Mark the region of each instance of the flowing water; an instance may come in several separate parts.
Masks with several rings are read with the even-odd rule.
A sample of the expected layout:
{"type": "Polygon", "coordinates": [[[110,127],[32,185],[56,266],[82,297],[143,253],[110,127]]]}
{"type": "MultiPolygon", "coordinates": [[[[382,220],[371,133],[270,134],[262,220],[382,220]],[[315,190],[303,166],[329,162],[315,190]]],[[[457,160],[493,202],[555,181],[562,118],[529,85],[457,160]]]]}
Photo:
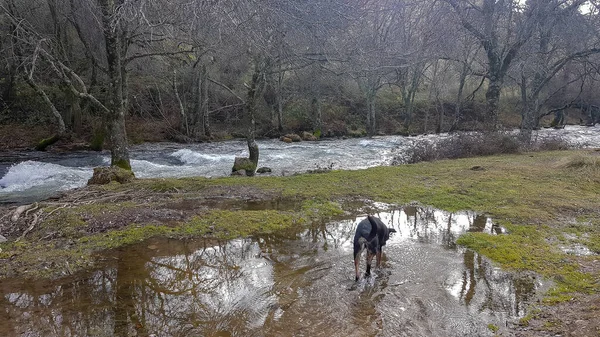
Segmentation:
{"type": "MultiPolygon", "coordinates": [[[[273,169],[272,175],[285,175],[321,168],[346,169],[358,169],[382,165],[389,165],[394,157],[403,154],[415,141],[424,140],[438,141],[447,138],[446,134],[412,137],[388,136],[365,139],[330,140],[287,144],[276,140],[262,140],[258,142],[260,153],[259,166],[267,166],[273,169]]],[[[40,200],[54,195],[59,192],[83,186],[92,175],[93,167],[110,164],[110,154],[106,152],[75,152],[60,154],[37,152],[0,152],[0,203],[25,203],[40,200]]],[[[131,147],[132,167],[137,177],[141,178],[164,177],[181,177],[198,176],[213,177],[230,175],[235,156],[247,156],[247,147],[245,141],[229,141],[225,142],[196,144],[179,144],[167,143],[138,145],[131,147]]],[[[537,138],[560,136],[574,147],[600,147],[600,125],[593,127],[568,126],[563,130],[545,129],[536,133],[537,138]]]]}
{"type": "MultiPolygon", "coordinates": [[[[157,239],[102,255],[104,262],[99,270],[52,282],[7,281],[0,284],[0,335],[5,336],[419,336],[492,336],[489,324],[502,329],[511,321],[524,315],[527,305],[545,285],[535,277],[517,277],[504,272],[479,255],[456,246],[455,239],[465,231],[484,231],[494,235],[502,235],[503,229],[484,216],[469,212],[450,213],[429,208],[403,207],[377,213],[384,223],[397,230],[384,249],[382,268],[355,283],[352,256],[352,241],[356,225],[364,216],[355,217],[282,233],[225,242],[198,240],[192,241],[157,239]]],[[[366,270],[363,256],[361,271],[366,270]]]]}

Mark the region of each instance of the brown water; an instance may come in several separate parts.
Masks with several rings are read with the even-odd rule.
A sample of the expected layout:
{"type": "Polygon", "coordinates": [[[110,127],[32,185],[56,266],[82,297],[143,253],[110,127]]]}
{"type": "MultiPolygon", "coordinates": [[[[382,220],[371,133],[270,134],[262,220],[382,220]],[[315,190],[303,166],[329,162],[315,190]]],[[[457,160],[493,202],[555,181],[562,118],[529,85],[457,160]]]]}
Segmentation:
{"type": "Polygon", "coordinates": [[[494,226],[490,219],[470,212],[449,213],[432,209],[408,207],[378,214],[386,224],[398,230],[385,247],[383,267],[357,283],[353,282],[352,240],[356,224],[362,217],[279,234],[226,242],[202,240],[188,241],[156,239],[104,255],[103,269],[54,282],[3,282],[0,291],[0,336],[412,336],[482,336],[493,335],[487,326],[491,323],[503,329],[507,321],[522,316],[527,303],[542,284],[534,278],[515,279],[473,252],[456,247],[454,241],[460,234],[470,230],[502,233],[502,228],[494,226]]]}

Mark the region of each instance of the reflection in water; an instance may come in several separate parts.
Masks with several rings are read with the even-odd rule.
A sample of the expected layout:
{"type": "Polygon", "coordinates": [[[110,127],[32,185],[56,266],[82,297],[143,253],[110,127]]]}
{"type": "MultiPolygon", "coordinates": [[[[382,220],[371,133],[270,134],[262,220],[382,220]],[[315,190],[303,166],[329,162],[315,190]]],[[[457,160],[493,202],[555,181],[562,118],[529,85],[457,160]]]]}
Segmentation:
{"type": "Polygon", "coordinates": [[[284,336],[289,335],[312,336],[477,336],[489,334],[486,327],[490,323],[503,326],[506,320],[524,315],[524,302],[530,299],[539,285],[532,279],[515,280],[472,251],[455,247],[455,238],[467,231],[485,231],[493,235],[502,232],[490,219],[472,212],[450,213],[428,208],[408,207],[377,214],[387,225],[398,230],[385,247],[383,268],[356,284],[352,280],[352,242],[355,226],[363,217],[247,239],[224,242],[205,241],[156,240],[111,253],[104,269],[56,282],[2,282],[0,302],[0,336],[284,336]]]}

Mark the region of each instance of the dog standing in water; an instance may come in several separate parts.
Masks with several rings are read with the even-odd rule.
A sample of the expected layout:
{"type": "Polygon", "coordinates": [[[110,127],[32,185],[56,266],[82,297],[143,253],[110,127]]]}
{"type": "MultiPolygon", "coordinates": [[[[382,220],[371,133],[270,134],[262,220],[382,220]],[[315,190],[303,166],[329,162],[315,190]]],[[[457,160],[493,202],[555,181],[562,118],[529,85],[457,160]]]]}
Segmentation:
{"type": "Polygon", "coordinates": [[[396,232],[396,230],[392,228],[388,228],[380,219],[369,215],[366,219],[362,220],[357,227],[354,239],[354,261],[356,276],[355,280],[359,281],[359,261],[362,251],[367,247],[367,260],[366,275],[370,275],[371,265],[371,261],[374,255],[376,256],[376,267],[380,267],[381,261],[382,249],[391,234],[396,232]]]}

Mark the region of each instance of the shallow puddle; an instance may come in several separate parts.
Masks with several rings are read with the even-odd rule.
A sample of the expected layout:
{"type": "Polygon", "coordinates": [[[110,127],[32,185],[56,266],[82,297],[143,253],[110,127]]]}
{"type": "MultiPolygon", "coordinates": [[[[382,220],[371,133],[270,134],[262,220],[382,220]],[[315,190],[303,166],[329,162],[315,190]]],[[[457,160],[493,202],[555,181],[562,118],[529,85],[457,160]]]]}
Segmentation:
{"type": "MultiPolygon", "coordinates": [[[[467,231],[485,231],[493,235],[504,231],[487,218],[471,212],[450,213],[426,208],[406,207],[377,214],[386,224],[398,230],[384,249],[383,267],[357,283],[353,281],[352,241],[356,224],[365,216],[299,230],[222,243],[205,240],[186,241],[158,239],[107,254],[104,269],[54,282],[4,282],[1,287],[0,308],[0,336],[347,336],[480,336],[493,335],[487,324],[503,328],[507,321],[524,315],[524,309],[542,284],[535,278],[515,279],[475,253],[455,246],[456,237],[467,231]]],[[[366,269],[363,256],[360,270],[366,269]]]]}

